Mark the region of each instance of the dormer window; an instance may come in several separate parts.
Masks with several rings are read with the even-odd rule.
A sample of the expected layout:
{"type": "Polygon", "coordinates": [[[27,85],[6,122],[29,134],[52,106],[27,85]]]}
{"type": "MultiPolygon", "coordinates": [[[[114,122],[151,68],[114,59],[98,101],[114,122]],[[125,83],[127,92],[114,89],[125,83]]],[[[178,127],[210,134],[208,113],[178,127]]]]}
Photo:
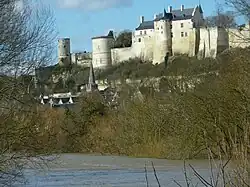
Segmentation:
{"type": "Polygon", "coordinates": [[[183,13],[183,17],[186,17],[185,13],[184,15],[183,13]]]}
{"type": "Polygon", "coordinates": [[[173,15],[174,18],[176,18],[176,15],[173,15]]]}

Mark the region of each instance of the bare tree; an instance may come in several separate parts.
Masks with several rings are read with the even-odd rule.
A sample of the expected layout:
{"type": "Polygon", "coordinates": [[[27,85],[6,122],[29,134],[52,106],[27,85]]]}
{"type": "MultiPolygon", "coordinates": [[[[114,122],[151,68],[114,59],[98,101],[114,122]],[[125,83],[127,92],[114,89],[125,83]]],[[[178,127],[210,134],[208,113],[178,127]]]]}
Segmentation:
{"type": "Polygon", "coordinates": [[[238,31],[230,32],[233,38],[236,38],[235,41],[236,39],[235,43],[239,43],[239,45],[242,45],[249,46],[250,38],[249,34],[250,24],[250,1],[248,0],[227,0],[225,1],[228,6],[234,9],[235,15],[235,17],[244,17],[247,23],[243,25],[238,28],[238,31]]]}
{"type": "Polygon", "coordinates": [[[239,16],[243,16],[248,20],[250,20],[250,1],[248,0],[226,0],[227,5],[228,5],[235,9],[239,16]]]}
{"type": "Polygon", "coordinates": [[[229,11],[228,11],[224,13],[222,12],[218,12],[217,15],[207,17],[205,20],[206,21],[206,25],[211,27],[215,27],[217,26],[227,28],[235,28],[237,26],[236,22],[234,18],[234,13],[229,11]]]}
{"type": "Polygon", "coordinates": [[[49,8],[38,1],[20,0],[1,0],[0,3],[0,76],[0,162],[0,185],[10,185],[22,176],[22,169],[31,158],[45,152],[39,144],[38,138],[40,134],[39,128],[42,124],[37,122],[40,121],[33,117],[39,117],[39,113],[34,106],[33,98],[29,89],[32,82],[32,78],[24,81],[23,77],[32,75],[37,67],[51,63],[53,57],[53,53],[56,34],[54,27],[54,20],[53,15],[49,8]]]}

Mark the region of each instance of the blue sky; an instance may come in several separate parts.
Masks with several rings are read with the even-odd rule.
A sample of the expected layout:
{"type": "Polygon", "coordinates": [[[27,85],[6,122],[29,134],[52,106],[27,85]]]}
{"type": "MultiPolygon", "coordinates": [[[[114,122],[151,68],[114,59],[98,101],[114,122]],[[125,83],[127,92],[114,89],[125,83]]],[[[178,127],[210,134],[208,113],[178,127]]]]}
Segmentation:
{"type": "Polygon", "coordinates": [[[216,0],[143,0],[44,0],[45,4],[49,4],[54,12],[56,20],[56,25],[58,33],[58,37],[71,37],[71,46],[72,52],[81,51],[91,51],[91,37],[101,35],[107,34],[110,29],[112,29],[116,32],[126,29],[135,30],[133,29],[139,25],[139,16],[144,15],[146,20],[152,20],[155,13],[161,12],[170,5],[174,8],[180,8],[181,4],[188,8],[193,7],[200,3],[204,11],[204,15],[208,16],[214,13],[216,5],[216,0]]]}

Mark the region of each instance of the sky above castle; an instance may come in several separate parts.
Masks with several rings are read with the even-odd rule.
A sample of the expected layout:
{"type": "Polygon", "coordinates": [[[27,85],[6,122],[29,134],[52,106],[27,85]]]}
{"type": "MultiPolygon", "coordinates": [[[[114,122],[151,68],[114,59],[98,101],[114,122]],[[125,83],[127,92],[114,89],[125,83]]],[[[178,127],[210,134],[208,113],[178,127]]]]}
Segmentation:
{"type": "MultiPolygon", "coordinates": [[[[175,9],[180,9],[182,3],[186,8],[190,8],[201,3],[205,16],[211,15],[215,12],[216,4],[216,0],[44,0],[45,4],[50,5],[55,14],[57,31],[60,38],[67,37],[71,37],[71,48],[72,52],[83,51],[91,51],[91,37],[102,35],[106,35],[110,29],[119,32],[125,29],[134,30],[139,24],[139,16],[141,15],[145,16],[145,20],[152,20],[155,13],[163,12],[164,7],[167,8],[170,4],[175,9]]],[[[219,3],[223,0],[217,0],[219,3]]]]}

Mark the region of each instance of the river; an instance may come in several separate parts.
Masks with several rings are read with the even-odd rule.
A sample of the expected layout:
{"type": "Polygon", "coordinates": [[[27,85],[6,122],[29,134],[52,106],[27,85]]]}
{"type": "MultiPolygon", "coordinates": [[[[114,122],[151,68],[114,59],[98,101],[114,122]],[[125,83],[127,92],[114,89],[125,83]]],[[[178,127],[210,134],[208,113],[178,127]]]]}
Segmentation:
{"type": "MultiPolygon", "coordinates": [[[[157,187],[158,185],[151,162],[153,162],[156,172],[158,178],[161,186],[174,187],[179,187],[174,181],[176,181],[185,187],[184,172],[184,161],[176,161],[161,159],[137,158],[114,156],[97,156],[77,154],[63,154],[55,161],[50,163],[47,168],[41,170],[35,169],[26,169],[25,174],[27,181],[25,185],[17,184],[16,186],[20,187],[24,186],[31,187],[57,187],[55,186],[66,187],[72,186],[77,187],[87,186],[98,187],[106,187],[110,186],[123,187],[147,187],[147,181],[148,181],[150,187],[157,187]],[[147,167],[147,180],[146,179],[145,163],[147,167]]],[[[191,164],[204,178],[208,179],[210,176],[209,161],[201,160],[197,160],[195,161],[190,161],[185,165],[191,164]]],[[[188,169],[188,175],[192,178],[194,185],[199,181],[195,178],[191,169],[188,169]]]]}

